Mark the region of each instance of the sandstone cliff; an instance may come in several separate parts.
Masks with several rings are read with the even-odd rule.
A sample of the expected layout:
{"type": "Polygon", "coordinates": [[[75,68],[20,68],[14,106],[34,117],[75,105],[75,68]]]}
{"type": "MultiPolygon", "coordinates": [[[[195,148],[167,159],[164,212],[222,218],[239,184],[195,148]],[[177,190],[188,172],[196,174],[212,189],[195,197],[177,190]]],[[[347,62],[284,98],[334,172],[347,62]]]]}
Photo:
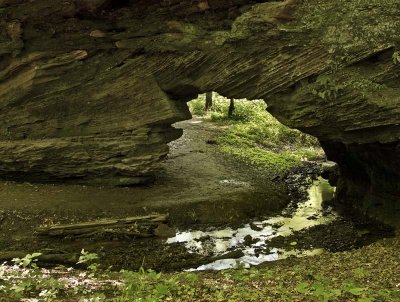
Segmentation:
{"type": "Polygon", "coordinates": [[[398,57],[400,34],[400,3],[396,0],[297,0],[277,1],[211,0],[67,0],[0,0],[0,172],[4,177],[34,180],[70,180],[95,183],[130,184],[144,181],[168,152],[166,143],[180,136],[180,132],[170,126],[175,121],[191,118],[185,102],[202,92],[214,90],[228,97],[263,98],[268,105],[268,110],[284,123],[318,137],[329,157],[341,166],[340,196],[357,203],[366,210],[400,211],[400,105],[400,64],[398,57]]]}

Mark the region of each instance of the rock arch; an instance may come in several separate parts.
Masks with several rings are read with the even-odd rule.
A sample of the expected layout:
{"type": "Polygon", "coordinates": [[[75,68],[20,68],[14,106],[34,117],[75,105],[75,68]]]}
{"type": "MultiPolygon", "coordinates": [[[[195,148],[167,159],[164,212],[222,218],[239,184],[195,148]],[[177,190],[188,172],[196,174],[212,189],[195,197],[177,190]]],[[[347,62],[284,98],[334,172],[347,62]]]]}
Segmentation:
{"type": "Polygon", "coordinates": [[[399,53],[400,7],[397,0],[353,0],[349,1],[313,0],[261,1],[229,0],[196,0],[186,1],[164,0],[111,1],[103,0],[1,0],[0,6],[0,173],[2,177],[44,181],[55,180],[96,183],[131,184],[144,181],[168,151],[166,143],[180,136],[180,131],[171,127],[171,123],[191,117],[185,103],[198,93],[213,90],[229,97],[263,99],[268,103],[270,111],[282,122],[318,137],[329,157],[339,163],[341,169],[340,194],[372,213],[400,210],[400,181],[400,57],[399,53]]]}

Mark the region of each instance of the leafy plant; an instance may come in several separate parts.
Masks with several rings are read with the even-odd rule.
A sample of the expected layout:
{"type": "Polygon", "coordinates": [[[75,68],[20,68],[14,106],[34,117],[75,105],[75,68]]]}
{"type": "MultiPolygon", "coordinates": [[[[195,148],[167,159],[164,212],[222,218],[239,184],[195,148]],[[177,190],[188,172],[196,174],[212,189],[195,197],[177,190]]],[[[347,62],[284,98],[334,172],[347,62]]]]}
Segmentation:
{"type": "MultiPolygon", "coordinates": [[[[319,275],[315,276],[310,275],[307,279],[313,279],[313,281],[305,280],[297,284],[296,289],[298,292],[304,295],[313,297],[320,301],[326,302],[336,300],[337,297],[341,300],[362,302],[385,301],[395,301],[396,297],[399,293],[395,291],[381,290],[377,292],[371,289],[367,286],[361,286],[351,279],[344,280],[338,287],[332,280],[319,275]]],[[[358,276],[365,276],[364,270],[360,270],[356,270],[358,276]]]]}
{"type": "Polygon", "coordinates": [[[320,77],[319,77],[316,83],[317,87],[316,88],[312,90],[312,93],[322,99],[328,101],[332,101],[336,100],[338,94],[344,87],[343,85],[339,85],[336,81],[328,76],[322,76],[320,77]]]}
{"type": "Polygon", "coordinates": [[[78,260],[77,264],[90,263],[94,261],[95,260],[99,259],[98,255],[96,253],[92,253],[88,252],[83,249],[81,250],[81,254],[78,260]]]}
{"type": "Polygon", "coordinates": [[[330,301],[333,297],[339,297],[341,294],[341,290],[335,288],[330,285],[328,280],[320,276],[316,276],[315,281],[311,282],[303,282],[299,283],[296,287],[297,291],[303,294],[309,295],[313,296],[322,302],[326,302],[330,301]]]}
{"type": "Polygon", "coordinates": [[[184,296],[189,300],[195,293],[195,289],[193,285],[198,279],[195,274],[189,273],[182,275],[163,276],[162,273],[149,269],[145,270],[142,264],[138,272],[126,271],[122,271],[124,281],[120,288],[121,290],[121,294],[113,300],[116,302],[129,301],[137,302],[141,301],[146,302],[151,302],[164,301],[167,296],[184,296]]]}
{"type": "Polygon", "coordinates": [[[15,264],[25,268],[37,268],[37,266],[36,262],[38,261],[38,257],[42,255],[42,253],[33,253],[31,254],[27,254],[25,257],[21,258],[15,258],[12,260],[15,264]]]}

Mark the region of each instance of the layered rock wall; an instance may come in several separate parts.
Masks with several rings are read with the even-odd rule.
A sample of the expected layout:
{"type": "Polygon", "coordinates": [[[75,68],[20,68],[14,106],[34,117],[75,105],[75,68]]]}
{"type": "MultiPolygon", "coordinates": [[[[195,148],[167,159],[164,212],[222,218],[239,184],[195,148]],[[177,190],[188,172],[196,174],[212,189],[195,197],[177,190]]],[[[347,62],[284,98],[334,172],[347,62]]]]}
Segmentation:
{"type": "Polygon", "coordinates": [[[181,134],[170,126],[173,122],[191,117],[184,103],[202,92],[214,90],[228,97],[263,99],[268,103],[268,110],[284,123],[318,137],[330,158],[339,162],[342,173],[340,193],[355,200],[366,209],[392,207],[398,199],[400,119],[399,94],[400,58],[399,54],[400,4],[397,0],[298,0],[276,1],[212,0],[142,0],[132,1],[94,0],[1,0],[0,5],[0,173],[5,177],[39,180],[54,179],[121,184],[137,183],[147,178],[168,151],[166,144],[181,134]],[[391,198],[374,198],[379,195],[391,198]]]}

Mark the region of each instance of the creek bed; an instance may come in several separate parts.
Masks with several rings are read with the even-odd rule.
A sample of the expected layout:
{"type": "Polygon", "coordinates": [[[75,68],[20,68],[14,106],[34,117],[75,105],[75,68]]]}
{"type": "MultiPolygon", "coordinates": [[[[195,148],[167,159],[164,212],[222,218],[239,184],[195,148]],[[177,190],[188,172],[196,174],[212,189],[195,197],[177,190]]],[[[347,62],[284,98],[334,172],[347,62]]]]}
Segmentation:
{"type": "MultiPolygon", "coordinates": [[[[17,210],[10,209],[0,212],[1,233],[0,242],[0,253],[17,252],[22,255],[35,252],[59,256],[75,255],[75,259],[82,249],[98,254],[103,267],[111,266],[116,270],[125,269],[136,270],[144,264],[145,268],[160,271],[205,270],[217,270],[262,264],[292,256],[297,257],[317,254],[325,251],[334,252],[354,249],[392,235],[392,231],[375,224],[361,222],[350,216],[340,215],[328,205],[334,194],[335,189],[322,179],[318,179],[308,188],[306,201],[285,202],[288,195],[279,190],[271,191],[257,190],[246,187],[247,195],[239,194],[236,190],[232,195],[212,198],[204,197],[196,202],[177,204],[173,206],[155,207],[146,209],[121,201],[116,208],[109,206],[116,201],[116,195],[130,197],[134,192],[136,195],[146,189],[126,189],[120,190],[104,189],[89,199],[90,203],[85,203],[85,208],[92,204],[92,211],[88,212],[87,208],[66,209],[74,203],[65,203],[58,213],[56,206],[42,209],[32,206],[17,210]],[[138,238],[111,235],[76,238],[65,237],[57,239],[40,236],[34,231],[51,221],[50,225],[62,223],[77,223],[102,219],[118,219],[125,218],[129,215],[147,215],[154,212],[171,214],[170,227],[181,228],[175,236],[167,239],[162,237],[138,238]],[[111,203],[99,203],[98,195],[111,203]]],[[[70,198],[76,196],[70,192],[75,187],[59,186],[16,184],[11,183],[3,187],[17,193],[31,199],[43,197],[43,191],[56,192],[61,196],[70,198]],[[27,190],[38,190],[29,194],[25,194],[27,190]]],[[[87,197],[89,192],[95,192],[95,188],[82,188],[76,192],[87,197]]],[[[224,186],[244,186],[242,182],[222,181],[224,186]]],[[[296,187],[302,192],[309,182],[301,183],[296,179],[296,187]]],[[[25,197],[19,201],[27,203],[25,197]]],[[[154,188],[147,189],[154,193],[154,188]]]]}
{"type": "MultiPolygon", "coordinates": [[[[282,236],[288,236],[298,231],[314,226],[333,222],[338,216],[330,207],[324,208],[322,202],[331,200],[334,196],[335,188],[330,186],[326,180],[318,178],[308,190],[308,200],[307,200],[296,205],[292,203],[279,215],[254,221],[238,228],[227,227],[221,228],[211,227],[205,230],[195,230],[195,229],[179,231],[175,236],[167,240],[167,244],[178,243],[184,244],[188,252],[197,254],[207,257],[211,257],[212,262],[196,267],[188,270],[218,270],[241,267],[248,267],[252,265],[257,265],[266,261],[273,261],[285,258],[292,255],[299,256],[318,254],[324,251],[320,249],[296,250],[287,251],[281,248],[277,248],[269,244],[270,240],[275,237],[282,236]]],[[[294,248],[298,243],[294,241],[289,244],[294,248]]]]}

